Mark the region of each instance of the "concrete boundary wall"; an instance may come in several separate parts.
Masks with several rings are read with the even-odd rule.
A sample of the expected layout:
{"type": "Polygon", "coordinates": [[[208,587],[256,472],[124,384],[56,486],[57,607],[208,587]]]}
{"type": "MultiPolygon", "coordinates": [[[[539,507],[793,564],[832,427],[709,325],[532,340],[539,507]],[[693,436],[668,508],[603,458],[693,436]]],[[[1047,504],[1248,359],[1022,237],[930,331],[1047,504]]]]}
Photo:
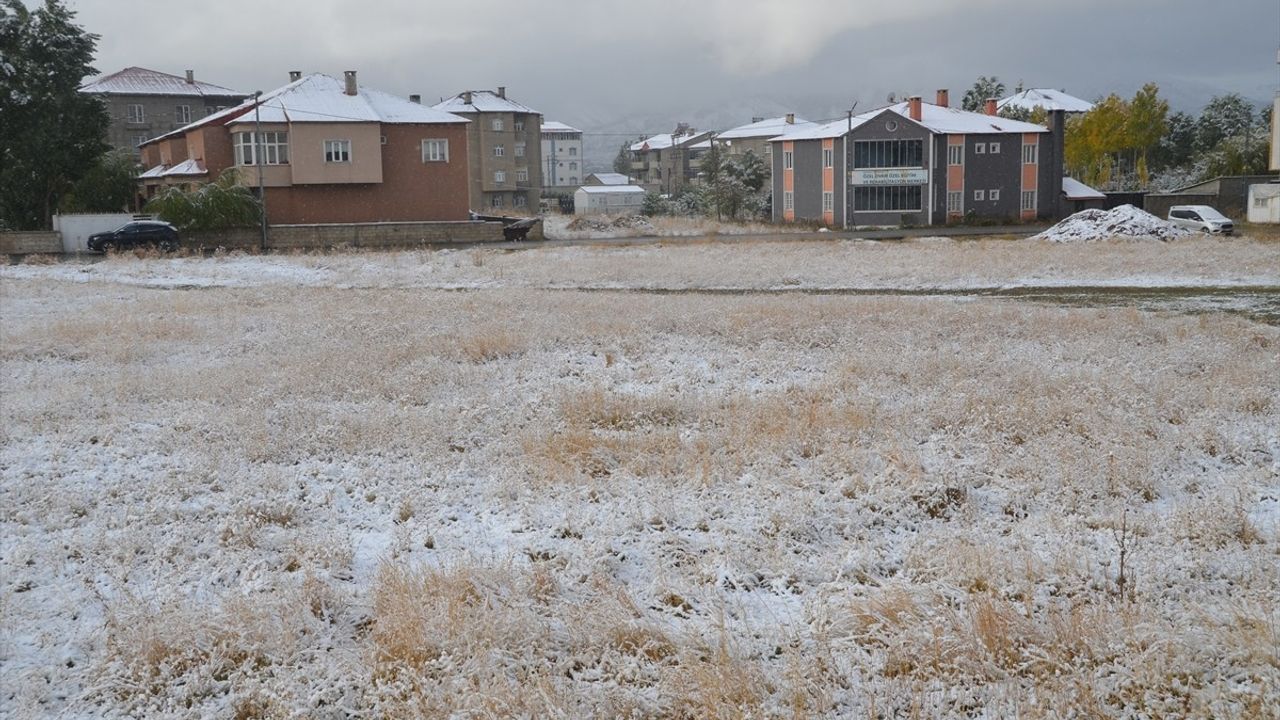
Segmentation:
{"type": "Polygon", "coordinates": [[[7,232],[0,232],[0,255],[18,255],[51,253],[52,254],[62,254],[63,248],[61,234],[57,232],[7,232]]]}
{"type": "MultiPolygon", "coordinates": [[[[390,247],[411,247],[434,244],[503,242],[503,223],[494,221],[460,221],[351,224],[279,225],[268,227],[268,239],[264,249],[259,228],[239,228],[221,231],[190,232],[181,234],[180,247],[193,250],[212,250],[313,249],[343,247],[371,248],[390,247]]],[[[1,232],[0,237],[0,255],[19,255],[41,253],[61,254],[64,250],[61,234],[57,232],[1,232]]],[[[531,241],[544,239],[541,222],[528,234],[531,241]]]]}

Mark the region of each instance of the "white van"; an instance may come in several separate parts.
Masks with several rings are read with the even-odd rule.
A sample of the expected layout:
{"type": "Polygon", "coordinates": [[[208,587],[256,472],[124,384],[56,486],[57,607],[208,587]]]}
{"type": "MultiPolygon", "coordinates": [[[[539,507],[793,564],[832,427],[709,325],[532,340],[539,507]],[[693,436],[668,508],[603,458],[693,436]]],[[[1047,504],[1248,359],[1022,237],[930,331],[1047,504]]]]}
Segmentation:
{"type": "Polygon", "coordinates": [[[1212,234],[1232,235],[1234,227],[1232,221],[1210,206],[1200,205],[1171,206],[1168,215],[1168,220],[1179,226],[1212,234]]]}

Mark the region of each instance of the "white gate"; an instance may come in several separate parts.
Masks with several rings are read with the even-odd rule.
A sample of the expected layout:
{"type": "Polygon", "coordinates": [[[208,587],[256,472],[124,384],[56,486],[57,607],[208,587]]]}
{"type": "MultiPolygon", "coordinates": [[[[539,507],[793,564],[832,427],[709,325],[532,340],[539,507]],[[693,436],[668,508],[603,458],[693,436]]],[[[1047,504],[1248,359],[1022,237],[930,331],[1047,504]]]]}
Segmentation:
{"type": "Polygon", "coordinates": [[[135,219],[151,219],[146,215],[133,215],[126,213],[115,213],[111,214],[77,214],[55,215],[53,219],[53,229],[61,234],[64,253],[74,253],[87,251],[87,241],[89,236],[95,233],[113,230],[135,219]]]}

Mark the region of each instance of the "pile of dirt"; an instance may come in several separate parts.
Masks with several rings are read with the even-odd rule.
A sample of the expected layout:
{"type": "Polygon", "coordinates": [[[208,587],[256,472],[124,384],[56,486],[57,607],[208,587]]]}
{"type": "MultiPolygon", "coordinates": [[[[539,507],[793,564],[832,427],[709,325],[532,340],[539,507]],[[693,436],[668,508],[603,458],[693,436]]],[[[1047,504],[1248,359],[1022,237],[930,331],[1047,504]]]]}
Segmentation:
{"type": "Polygon", "coordinates": [[[1031,238],[1056,242],[1106,241],[1114,239],[1166,241],[1190,236],[1192,232],[1128,204],[1107,211],[1094,209],[1085,210],[1072,215],[1045,231],[1031,238]]]}

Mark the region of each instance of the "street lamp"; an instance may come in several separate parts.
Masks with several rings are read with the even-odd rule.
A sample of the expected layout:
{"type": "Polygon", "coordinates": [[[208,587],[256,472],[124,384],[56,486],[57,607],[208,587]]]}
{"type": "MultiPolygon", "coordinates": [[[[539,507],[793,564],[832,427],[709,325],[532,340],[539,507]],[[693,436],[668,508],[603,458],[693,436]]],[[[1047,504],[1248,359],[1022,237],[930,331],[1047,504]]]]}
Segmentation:
{"type": "Polygon", "coordinates": [[[261,245],[265,250],[267,243],[267,214],[265,198],[265,187],[263,173],[263,142],[260,118],[260,98],[263,92],[259,90],[254,93],[255,105],[255,163],[257,171],[257,175],[260,204],[261,245]]]}

